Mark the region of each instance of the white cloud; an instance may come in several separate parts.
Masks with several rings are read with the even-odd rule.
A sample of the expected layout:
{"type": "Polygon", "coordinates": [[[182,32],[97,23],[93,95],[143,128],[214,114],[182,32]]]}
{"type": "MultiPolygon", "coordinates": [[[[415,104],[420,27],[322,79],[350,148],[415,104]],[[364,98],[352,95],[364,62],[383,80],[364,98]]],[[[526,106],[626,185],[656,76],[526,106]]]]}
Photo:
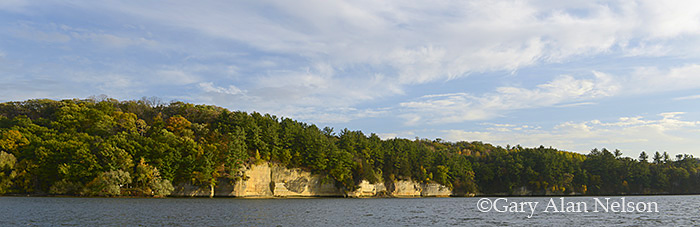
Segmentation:
{"type": "Polygon", "coordinates": [[[2,0],[4,1],[0,1],[0,10],[14,11],[18,11],[22,10],[25,6],[30,5],[31,1],[27,0],[2,0]]]}
{"type": "Polygon", "coordinates": [[[590,102],[578,102],[576,103],[571,103],[558,105],[557,107],[565,108],[570,107],[584,106],[589,105],[594,105],[598,103],[590,102]]]}
{"type": "MultiPolygon", "coordinates": [[[[663,70],[655,67],[639,67],[629,74],[623,75],[610,75],[605,73],[593,71],[594,78],[585,79],[564,75],[556,78],[550,82],[538,85],[534,88],[508,87],[497,87],[494,92],[477,95],[466,93],[461,93],[430,95],[423,96],[417,100],[400,103],[403,111],[402,116],[408,125],[414,125],[420,123],[449,123],[469,121],[486,120],[500,117],[509,112],[514,110],[556,106],[565,108],[596,104],[592,100],[613,96],[625,96],[649,94],[671,91],[676,91],[700,88],[700,65],[691,64],[663,70]]],[[[700,96],[675,97],[674,100],[684,100],[700,98],[700,96]]]]}
{"type": "Polygon", "coordinates": [[[687,34],[692,35],[700,34],[700,7],[698,7],[698,2],[690,0],[685,0],[669,2],[649,1],[640,1],[637,13],[649,16],[647,17],[639,17],[643,19],[641,23],[645,24],[647,29],[645,31],[653,38],[669,38],[687,34]]]}
{"type": "Polygon", "coordinates": [[[215,85],[211,82],[201,82],[203,83],[199,83],[200,88],[206,92],[212,92],[225,94],[232,95],[236,95],[243,94],[244,92],[235,86],[230,84],[228,88],[213,86],[215,85]]]}
{"type": "Polygon", "coordinates": [[[475,72],[502,70],[512,71],[541,62],[560,62],[578,56],[587,56],[618,51],[623,55],[663,54],[663,49],[675,50],[667,40],[680,39],[697,39],[700,32],[699,21],[700,9],[694,1],[672,4],[655,1],[616,1],[601,3],[589,2],[529,1],[465,1],[443,2],[405,1],[313,1],[289,2],[272,0],[252,3],[239,2],[233,3],[179,1],[166,5],[153,3],[134,5],[123,2],[80,4],[82,7],[112,11],[166,25],[243,43],[267,52],[301,56],[307,59],[310,66],[326,61],[334,70],[360,64],[391,68],[393,72],[386,75],[397,79],[399,84],[413,84],[462,77],[475,72]]]}
{"type": "Polygon", "coordinates": [[[141,45],[146,46],[156,46],[158,42],[141,37],[136,38],[124,37],[111,34],[97,33],[91,33],[83,34],[75,33],[72,34],[74,38],[79,39],[90,40],[102,46],[105,46],[117,48],[121,48],[131,46],[137,46],[141,45]]]}
{"type": "Polygon", "coordinates": [[[627,75],[620,75],[616,76],[616,80],[621,84],[624,85],[624,94],[632,94],[630,95],[645,94],[668,91],[679,91],[700,88],[700,65],[694,64],[682,65],[684,66],[671,67],[667,69],[663,69],[656,67],[641,67],[635,68],[633,72],[627,75]]]}
{"type": "MultiPolygon", "coordinates": [[[[199,97],[220,105],[274,112],[284,112],[300,116],[317,116],[326,121],[333,114],[322,115],[331,108],[351,108],[361,103],[386,97],[404,94],[408,86],[463,77],[473,73],[497,71],[516,71],[524,67],[555,62],[564,62],[581,57],[600,55],[641,56],[671,56],[680,54],[671,41],[677,39],[696,40],[698,34],[692,22],[677,26],[678,21],[689,20],[700,14],[692,7],[676,7],[661,11],[652,1],[595,3],[536,1],[502,1],[434,2],[410,1],[390,2],[360,1],[306,1],[291,3],[283,1],[267,1],[252,3],[196,3],[183,1],[172,4],[143,4],[137,7],[127,3],[114,2],[107,5],[81,5],[143,19],[152,23],[244,44],[264,53],[299,58],[290,64],[265,58],[242,67],[258,67],[265,72],[247,78],[244,96],[224,97],[199,97]],[[321,114],[304,114],[308,107],[321,114]]],[[[554,106],[570,107],[591,104],[592,99],[619,94],[627,81],[621,77],[594,71],[595,79],[585,79],[563,76],[534,88],[501,87],[488,94],[457,93],[438,97],[427,96],[401,103],[399,115],[409,124],[458,122],[491,119],[512,110],[554,106]]],[[[333,116],[343,120],[349,117],[333,116]]]]}
{"type": "Polygon", "coordinates": [[[59,43],[64,43],[68,42],[72,40],[71,36],[62,32],[58,31],[57,32],[58,26],[54,24],[49,25],[41,29],[35,28],[33,24],[28,22],[24,22],[19,24],[14,28],[12,28],[11,33],[13,35],[24,39],[38,41],[38,42],[59,43]]]}
{"type": "Polygon", "coordinates": [[[625,151],[627,155],[634,157],[642,150],[651,151],[662,151],[667,150],[676,153],[692,153],[700,155],[697,151],[687,149],[700,146],[700,142],[696,138],[697,133],[700,132],[700,121],[690,121],[681,119],[682,111],[672,113],[660,113],[656,119],[649,119],[640,116],[632,117],[621,117],[617,121],[605,122],[595,120],[580,122],[564,122],[550,128],[523,127],[516,125],[491,125],[483,130],[466,131],[460,130],[443,130],[444,138],[453,141],[482,141],[504,146],[508,144],[512,145],[519,144],[530,147],[542,145],[555,147],[561,149],[586,153],[591,149],[596,147],[618,148],[625,151]]]}
{"type": "Polygon", "coordinates": [[[274,72],[266,76],[263,76],[253,79],[254,85],[254,89],[249,90],[251,95],[263,98],[266,100],[275,101],[278,103],[295,104],[303,106],[317,106],[348,107],[363,101],[371,100],[377,97],[392,94],[396,94],[403,92],[391,84],[383,75],[379,74],[368,76],[358,76],[353,78],[341,77],[335,75],[334,71],[324,65],[317,65],[316,67],[304,69],[300,71],[284,71],[274,72]]]}
{"type": "Polygon", "coordinates": [[[135,46],[154,47],[158,45],[156,41],[141,37],[131,37],[131,35],[124,35],[112,34],[101,31],[95,31],[87,29],[77,28],[62,24],[39,24],[32,22],[21,22],[10,29],[13,35],[24,39],[52,43],[61,43],[89,41],[101,47],[105,47],[122,48],[130,46],[135,46]]]}
{"type": "Polygon", "coordinates": [[[70,36],[75,40],[85,41],[89,41],[94,43],[101,47],[105,47],[122,48],[132,46],[154,47],[159,44],[156,41],[137,36],[133,37],[130,37],[135,35],[117,34],[112,34],[102,31],[96,31],[88,29],[79,28],[75,28],[67,25],[60,25],[58,31],[70,36]]]}
{"type": "Polygon", "coordinates": [[[692,96],[687,96],[679,97],[672,99],[677,101],[680,100],[689,100],[700,99],[700,95],[690,95],[692,96]]]}
{"type": "MultiPolygon", "coordinates": [[[[25,38],[46,42],[71,43],[86,42],[112,47],[171,45],[179,47],[165,53],[147,52],[165,58],[155,65],[179,65],[152,69],[153,62],[135,63],[137,69],[145,69],[143,87],[188,86],[202,92],[192,100],[231,107],[306,117],[302,120],[343,121],[377,115],[376,110],[358,108],[362,104],[406,94],[412,85],[451,80],[482,72],[514,73],[524,68],[554,63],[565,63],[592,56],[612,56],[626,59],[637,56],[685,57],[698,55],[692,50],[700,37],[699,21],[700,9],[695,2],[621,1],[600,2],[582,1],[438,1],[321,1],[305,0],[293,2],[275,0],[250,2],[190,1],[173,1],[169,3],[91,2],[68,1],[36,3],[16,0],[0,2],[0,8],[29,8],[65,6],[74,12],[84,10],[105,18],[119,18],[118,25],[132,23],[144,30],[136,32],[109,27],[111,19],[94,23],[106,29],[84,29],[77,26],[33,23],[20,24],[17,34],[25,38]],[[206,62],[203,68],[223,68],[213,64],[228,64],[223,70],[201,69],[194,62],[206,62]],[[186,37],[195,37],[196,41],[181,41],[179,35],[186,37]],[[232,74],[236,74],[236,78],[211,78],[232,74]]],[[[690,65],[666,71],[657,67],[640,68],[630,75],[614,75],[593,71],[594,78],[564,75],[534,87],[504,86],[484,94],[466,92],[410,98],[400,103],[395,114],[402,116],[409,124],[458,122],[491,119],[513,110],[546,107],[571,107],[592,104],[595,99],[616,95],[655,92],[665,89],[688,89],[700,86],[700,65],[690,65]]],[[[115,83],[115,87],[134,85],[132,78],[115,83]]]]}
{"type": "Polygon", "coordinates": [[[113,95],[122,94],[129,91],[138,84],[131,76],[115,73],[90,71],[75,70],[71,71],[64,71],[60,74],[65,74],[67,78],[52,78],[59,80],[66,80],[67,83],[81,84],[84,86],[88,86],[92,89],[98,88],[97,89],[101,90],[101,93],[113,95]]]}
{"type": "Polygon", "coordinates": [[[648,44],[643,42],[635,46],[628,47],[624,44],[622,45],[624,50],[623,55],[627,57],[635,57],[639,56],[644,57],[644,56],[649,57],[660,57],[672,54],[672,52],[669,47],[656,43],[648,44]]]}
{"type": "Polygon", "coordinates": [[[346,123],[356,119],[371,118],[387,114],[387,110],[377,109],[363,109],[363,110],[352,108],[320,108],[309,108],[303,111],[297,111],[293,114],[294,118],[305,119],[313,119],[315,123],[346,123]]]}
{"type": "Polygon", "coordinates": [[[410,138],[412,139],[416,137],[416,132],[414,131],[409,131],[394,132],[386,133],[377,133],[378,136],[383,140],[385,140],[397,138],[410,138]]]}
{"type": "Polygon", "coordinates": [[[281,116],[292,117],[299,120],[311,121],[315,123],[333,123],[348,122],[355,119],[376,117],[387,113],[388,109],[373,109],[369,108],[359,109],[351,107],[363,101],[370,100],[377,96],[382,96],[388,93],[400,93],[401,91],[389,83],[383,75],[379,74],[367,77],[363,79],[338,77],[335,70],[325,64],[318,64],[312,68],[305,68],[298,71],[286,71],[272,72],[268,75],[249,79],[251,84],[248,89],[244,90],[234,87],[218,87],[210,82],[199,83],[199,87],[204,93],[196,98],[206,102],[226,106],[232,106],[238,109],[253,111],[274,113],[281,116]]]}
{"type": "Polygon", "coordinates": [[[199,77],[182,69],[167,68],[169,69],[165,69],[159,70],[155,72],[155,76],[150,79],[157,84],[165,84],[180,85],[184,85],[196,83],[200,81],[199,77]]]}
{"type": "Polygon", "coordinates": [[[2,101],[13,101],[42,98],[59,99],[85,98],[91,95],[107,94],[111,97],[121,99],[133,99],[135,94],[143,92],[143,87],[138,86],[139,82],[134,81],[132,77],[120,74],[106,72],[86,71],[75,70],[54,72],[63,76],[61,77],[33,75],[32,78],[5,80],[0,83],[0,94],[3,98],[2,101]]]}
{"type": "Polygon", "coordinates": [[[615,84],[605,73],[594,72],[594,79],[577,79],[571,76],[561,76],[550,82],[538,85],[532,89],[513,87],[498,87],[495,92],[477,96],[465,93],[430,95],[424,96],[417,101],[399,103],[406,113],[402,116],[407,119],[407,124],[415,124],[420,122],[431,123],[449,123],[490,119],[501,115],[508,111],[522,109],[553,106],[574,101],[587,100],[614,95],[619,89],[619,85],[615,84]]]}

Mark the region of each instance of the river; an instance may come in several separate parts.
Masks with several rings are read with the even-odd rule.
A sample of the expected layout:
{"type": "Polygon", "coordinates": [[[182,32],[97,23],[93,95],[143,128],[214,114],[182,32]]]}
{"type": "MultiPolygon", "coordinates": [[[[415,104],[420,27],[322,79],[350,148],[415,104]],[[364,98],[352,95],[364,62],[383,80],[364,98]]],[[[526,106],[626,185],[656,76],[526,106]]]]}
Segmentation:
{"type": "Polygon", "coordinates": [[[377,198],[359,199],[337,198],[287,199],[190,198],[87,198],[65,197],[0,197],[0,226],[49,226],[58,225],[81,226],[275,226],[506,226],[540,225],[555,226],[626,226],[630,225],[679,226],[700,226],[700,196],[641,196],[611,197],[601,196],[597,197],[567,197],[445,198],[377,198]],[[614,202],[622,203],[622,207],[615,207],[614,202]],[[638,210],[648,205],[652,209],[638,210]],[[586,209],[578,209],[583,203],[586,209]],[[653,211],[653,205],[659,206],[653,211]]]}

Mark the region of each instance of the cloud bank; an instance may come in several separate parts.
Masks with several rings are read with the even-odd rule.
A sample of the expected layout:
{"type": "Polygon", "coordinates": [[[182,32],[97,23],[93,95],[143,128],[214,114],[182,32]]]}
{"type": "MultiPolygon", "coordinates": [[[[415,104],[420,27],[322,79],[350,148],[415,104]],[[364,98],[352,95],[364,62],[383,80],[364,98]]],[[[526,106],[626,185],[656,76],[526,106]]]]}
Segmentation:
{"type": "MultiPolygon", "coordinates": [[[[595,108],[599,103],[632,100],[636,106],[643,106],[646,98],[657,95],[672,96],[668,102],[685,103],[697,99],[700,70],[700,4],[693,1],[555,1],[543,0],[521,1],[383,1],[305,0],[292,2],[275,0],[251,1],[169,1],[167,5],[158,2],[128,1],[89,2],[71,0],[41,1],[12,0],[0,2],[0,28],[5,39],[0,40],[0,98],[4,101],[34,98],[73,98],[105,93],[118,99],[137,99],[144,95],[224,106],[231,109],[266,112],[319,124],[346,124],[392,135],[429,129],[474,132],[476,136],[495,132],[480,130],[489,122],[504,121],[527,111],[540,111],[540,116],[509,123],[513,125],[534,125],[527,122],[544,122],[564,127],[565,122],[550,122],[546,117],[553,109],[595,108]]],[[[686,112],[687,122],[697,118],[698,109],[688,105],[679,105],[665,110],[643,113],[647,116],[670,111],[686,112]]],[[[589,122],[600,118],[593,112],[588,120],[574,122],[589,122]]],[[[589,127],[610,127],[588,123],[589,127]]]]}

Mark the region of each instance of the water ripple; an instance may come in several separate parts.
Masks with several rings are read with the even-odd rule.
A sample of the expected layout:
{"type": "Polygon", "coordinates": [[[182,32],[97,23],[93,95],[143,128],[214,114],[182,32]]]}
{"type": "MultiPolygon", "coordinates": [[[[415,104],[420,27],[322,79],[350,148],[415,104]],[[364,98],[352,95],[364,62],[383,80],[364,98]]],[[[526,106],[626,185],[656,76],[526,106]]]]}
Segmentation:
{"type": "MultiPolygon", "coordinates": [[[[313,199],[236,199],[232,198],[198,199],[173,198],[163,199],[135,198],[78,198],[56,197],[0,197],[0,226],[17,226],[21,225],[44,226],[64,225],[69,226],[161,226],[165,225],[190,226],[448,226],[521,226],[525,225],[570,226],[624,226],[635,225],[692,226],[700,224],[700,196],[638,196],[626,197],[627,201],[638,202],[658,202],[659,213],[636,212],[626,213],[551,213],[535,212],[533,218],[526,218],[530,213],[518,213],[480,212],[475,208],[479,198],[429,198],[397,199],[386,198],[366,199],[321,198],[313,199]]],[[[507,200],[517,202],[538,201],[542,207],[551,198],[511,197],[507,200]]],[[[592,197],[566,197],[567,201],[592,201],[592,197]]]]}

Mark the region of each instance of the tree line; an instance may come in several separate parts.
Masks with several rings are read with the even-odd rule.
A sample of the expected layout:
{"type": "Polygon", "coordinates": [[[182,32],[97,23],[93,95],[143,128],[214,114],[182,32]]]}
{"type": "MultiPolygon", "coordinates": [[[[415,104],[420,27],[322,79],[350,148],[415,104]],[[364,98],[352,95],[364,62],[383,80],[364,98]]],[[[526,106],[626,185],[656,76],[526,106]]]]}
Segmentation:
{"type": "Polygon", "coordinates": [[[165,196],[173,191],[173,185],[188,184],[203,186],[213,186],[224,181],[236,181],[245,178],[240,167],[263,162],[272,162],[325,175],[327,181],[346,191],[354,191],[362,179],[373,183],[406,180],[440,183],[450,188],[458,195],[472,193],[495,194],[611,194],[698,193],[700,184],[700,160],[688,155],[681,155],[672,160],[667,153],[655,153],[651,164],[644,152],[638,160],[621,156],[621,152],[595,149],[586,155],[549,148],[502,147],[480,142],[448,142],[440,140],[394,138],[383,140],[376,135],[344,129],[339,131],[272,115],[228,110],[220,107],[179,102],[164,103],[155,98],[123,101],[102,97],[82,100],[75,99],[58,101],[43,99],[0,103],[0,194],[52,194],[114,196],[118,195],[165,196]]]}

